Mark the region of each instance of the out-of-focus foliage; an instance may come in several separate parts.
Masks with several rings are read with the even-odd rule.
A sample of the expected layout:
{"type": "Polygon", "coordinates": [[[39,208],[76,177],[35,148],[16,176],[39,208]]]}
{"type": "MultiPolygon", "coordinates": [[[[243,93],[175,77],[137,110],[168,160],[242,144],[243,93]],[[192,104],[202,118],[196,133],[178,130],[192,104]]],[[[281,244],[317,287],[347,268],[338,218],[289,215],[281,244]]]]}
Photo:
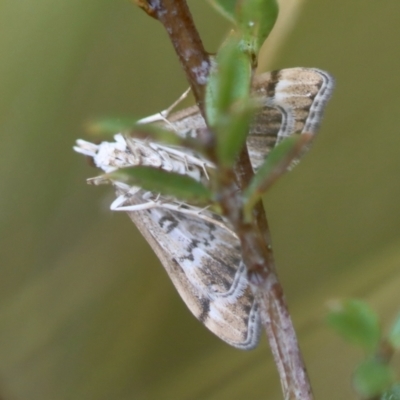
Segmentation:
{"type": "Polygon", "coordinates": [[[332,304],[331,309],[328,315],[328,323],[345,339],[363,348],[366,353],[370,354],[377,350],[381,337],[381,331],[379,318],[376,314],[366,303],[359,300],[351,299],[332,304]]]}
{"type": "Polygon", "coordinates": [[[373,398],[382,393],[390,386],[394,379],[393,372],[390,366],[375,359],[369,359],[360,364],[356,369],[352,379],[354,388],[358,395],[362,398],[373,398]]]}
{"type": "Polygon", "coordinates": [[[385,392],[381,398],[381,400],[400,400],[400,384],[397,384],[392,387],[392,388],[385,392]]]}
{"type": "Polygon", "coordinates": [[[390,330],[388,339],[390,343],[394,348],[399,349],[400,349],[400,315],[397,315],[397,316],[390,330]]]}
{"type": "Polygon", "coordinates": [[[398,321],[396,321],[391,330],[388,337],[382,336],[381,327],[381,322],[377,314],[364,301],[353,299],[331,302],[330,311],[327,317],[328,322],[333,329],[341,336],[352,344],[359,346],[363,349],[366,356],[364,360],[359,363],[352,375],[352,381],[354,389],[358,396],[368,399],[377,398],[382,395],[383,399],[396,390],[396,386],[390,389],[388,389],[393,383],[396,375],[391,363],[395,349],[397,325],[398,321]]]}
{"type": "MultiPolygon", "coordinates": [[[[99,173],[70,150],[76,138],[85,136],[83,127],[88,119],[109,115],[149,115],[164,109],[188,87],[164,30],[129,2],[102,0],[39,0],[34,2],[0,1],[0,143],[0,263],[1,267],[0,292],[0,391],[3,397],[28,400],[193,398],[206,399],[280,398],[280,385],[265,341],[255,351],[243,353],[222,343],[191,317],[156,258],[125,214],[111,213],[107,208],[114,198],[110,187],[94,188],[85,185],[85,179],[99,173]]],[[[324,68],[335,76],[338,84],[328,108],[317,140],[300,165],[276,184],[265,199],[278,266],[314,387],[315,397],[327,400],[352,397],[350,375],[360,357],[324,326],[322,315],[327,298],[359,295],[367,299],[387,325],[398,311],[400,248],[400,199],[399,115],[400,59],[397,39],[400,4],[397,0],[383,2],[309,0],[278,57],[273,60],[266,54],[270,69],[304,66],[324,68]]],[[[218,50],[229,25],[204,2],[188,1],[208,51],[218,50]]]]}

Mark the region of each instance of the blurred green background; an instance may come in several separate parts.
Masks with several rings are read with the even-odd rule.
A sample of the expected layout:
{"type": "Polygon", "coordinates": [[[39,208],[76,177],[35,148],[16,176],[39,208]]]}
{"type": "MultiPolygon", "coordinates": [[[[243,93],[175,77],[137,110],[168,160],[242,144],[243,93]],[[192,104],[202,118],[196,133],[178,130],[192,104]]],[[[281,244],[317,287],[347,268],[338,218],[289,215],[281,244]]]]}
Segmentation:
{"type": "MultiPolygon", "coordinates": [[[[279,381],[264,337],[258,349],[246,353],[229,347],[206,330],[187,310],[153,253],[126,215],[107,210],[113,196],[111,187],[88,187],[84,180],[97,172],[71,151],[75,139],[86,135],[82,126],[89,117],[109,115],[144,116],[164,109],[183,92],[187,84],[162,27],[126,0],[0,0],[0,312],[0,397],[6,400],[197,399],[281,399],[279,381]]],[[[265,199],[274,241],[277,261],[317,399],[355,398],[350,389],[350,375],[361,354],[337,338],[324,324],[325,302],[334,297],[357,296],[368,300],[388,325],[400,307],[400,110],[400,2],[396,0],[308,0],[278,51],[265,54],[261,64],[270,69],[299,66],[317,67],[332,72],[338,83],[315,145],[299,167],[279,181],[265,199]]],[[[229,26],[203,1],[191,0],[190,5],[208,51],[216,51],[229,26]]]]}

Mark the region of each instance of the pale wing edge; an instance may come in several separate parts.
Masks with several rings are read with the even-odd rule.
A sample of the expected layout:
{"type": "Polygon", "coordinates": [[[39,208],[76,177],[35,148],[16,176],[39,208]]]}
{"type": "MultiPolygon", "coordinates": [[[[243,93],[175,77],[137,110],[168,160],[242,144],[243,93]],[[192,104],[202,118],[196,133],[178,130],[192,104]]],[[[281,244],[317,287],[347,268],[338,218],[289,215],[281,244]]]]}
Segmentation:
{"type": "MultiPolygon", "coordinates": [[[[248,313],[247,322],[247,330],[243,338],[232,338],[239,335],[228,334],[232,331],[229,321],[229,315],[225,315],[228,309],[224,307],[223,303],[213,302],[201,295],[187,278],[184,271],[176,260],[171,259],[159,243],[151,233],[148,224],[150,223],[144,211],[136,211],[127,213],[161,262],[179,294],[193,315],[211,331],[221,339],[234,347],[245,350],[250,350],[258,345],[260,333],[260,318],[258,310],[258,302],[254,300],[248,313]],[[224,321],[213,318],[213,314],[224,315],[224,321]]],[[[117,195],[123,194],[121,190],[117,190],[117,195]]],[[[231,315],[232,319],[237,318],[237,315],[231,315]]]]}

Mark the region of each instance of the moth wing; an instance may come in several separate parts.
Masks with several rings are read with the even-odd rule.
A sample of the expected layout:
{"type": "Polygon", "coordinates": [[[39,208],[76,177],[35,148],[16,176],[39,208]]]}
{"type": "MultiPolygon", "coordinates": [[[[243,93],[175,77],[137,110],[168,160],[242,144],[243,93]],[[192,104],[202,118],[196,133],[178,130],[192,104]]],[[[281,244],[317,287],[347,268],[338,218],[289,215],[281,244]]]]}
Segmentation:
{"type": "Polygon", "coordinates": [[[292,68],[268,72],[257,76],[253,83],[253,90],[255,95],[262,100],[262,107],[255,117],[247,141],[248,150],[254,169],[258,168],[275,145],[285,138],[295,134],[307,133],[315,136],[319,127],[327,101],[331,96],[334,86],[334,80],[332,76],[321,70],[309,68],[292,68]]]}
{"type": "MultiPolygon", "coordinates": [[[[157,207],[141,211],[128,212],[130,217],[152,248],[161,261],[178,292],[192,313],[211,331],[232,346],[243,349],[250,349],[258,345],[260,326],[258,306],[247,279],[246,268],[242,261],[239,241],[235,235],[220,223],[213,223],[192,215],[157,207]]],[[[130,204],[139,204],[143,202],[142,195],[144,191],[140,191],[129,199],[130,204]]],[[[117,190],[118,195],[124,194],[117,190]]]]}
{"type": "MultiPolygon", "coordinates": [[[[317,132],[325,106],[331,95],[334,85],[334,80],[331,75],[321,70],[309,68],[290,68],[264,73],[255,77],[253,84],[253,94],[262,100],[262,107],[256,115],[249,132],[247,143],[250,158],[254,169],[260,167],[268,154],[279,141],[294,134],[309,133],[313,135],[317,132]]],[[[206,128],[205,122],[199,112],[198,107],[193,106],[173,114],[168,119],[176,131],[183,134],[206,128]]]]}

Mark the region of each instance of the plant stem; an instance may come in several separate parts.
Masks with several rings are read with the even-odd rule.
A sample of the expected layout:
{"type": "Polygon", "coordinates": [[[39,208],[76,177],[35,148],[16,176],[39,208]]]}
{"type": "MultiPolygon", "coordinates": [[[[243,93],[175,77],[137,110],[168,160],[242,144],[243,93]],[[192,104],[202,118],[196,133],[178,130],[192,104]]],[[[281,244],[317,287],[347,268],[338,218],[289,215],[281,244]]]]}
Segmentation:
{"type": "MultiPolygon", "coordinates": [[[[230,218],[241,241],[243,259],[248,269],[249,279],[252,284],[260,305],[260,310],[262,321],[280,378],[284,399],[297,400],[313,400],[311,387],[299,346],[295,330],[289,312],[284,293],[277,274],[272,249],[272,242],[265,211],[261,200],[253,210],[254,225],[244,224],[243,218],[235,221],[230,218]]],[[[246,147],[244,148],[236,168],[236,175],[239,186],[243,188],[253,175],[253,171],[246,147]]]]}
{"type": "MultiPolygon", "coordinates": [[[[277,276],[272,249],[271,236],[262,202],[258,202],[253,211],[253,220],[250,224],[243,219],[241,192],[248,184],[253,176],[253,171],[247,150],[245,147],[234,170],[221,171],[223,186],[221,192],[221,203],[225,216],[230,220],[241,242],[243,259],[248,269],[249,279],[254,289],[255,295],[259,301],[262,320],[279,374],[285,400],[313,400],[311,388],[281,285],[277,276]]],[[[201,111],[204,117],[204,96],[210,65],[209,55],[205,50],[195,26],[186,2],[182,0],[133,0],[151,16],[157,19],[164,25],[181,63],[201,111]]]]}

